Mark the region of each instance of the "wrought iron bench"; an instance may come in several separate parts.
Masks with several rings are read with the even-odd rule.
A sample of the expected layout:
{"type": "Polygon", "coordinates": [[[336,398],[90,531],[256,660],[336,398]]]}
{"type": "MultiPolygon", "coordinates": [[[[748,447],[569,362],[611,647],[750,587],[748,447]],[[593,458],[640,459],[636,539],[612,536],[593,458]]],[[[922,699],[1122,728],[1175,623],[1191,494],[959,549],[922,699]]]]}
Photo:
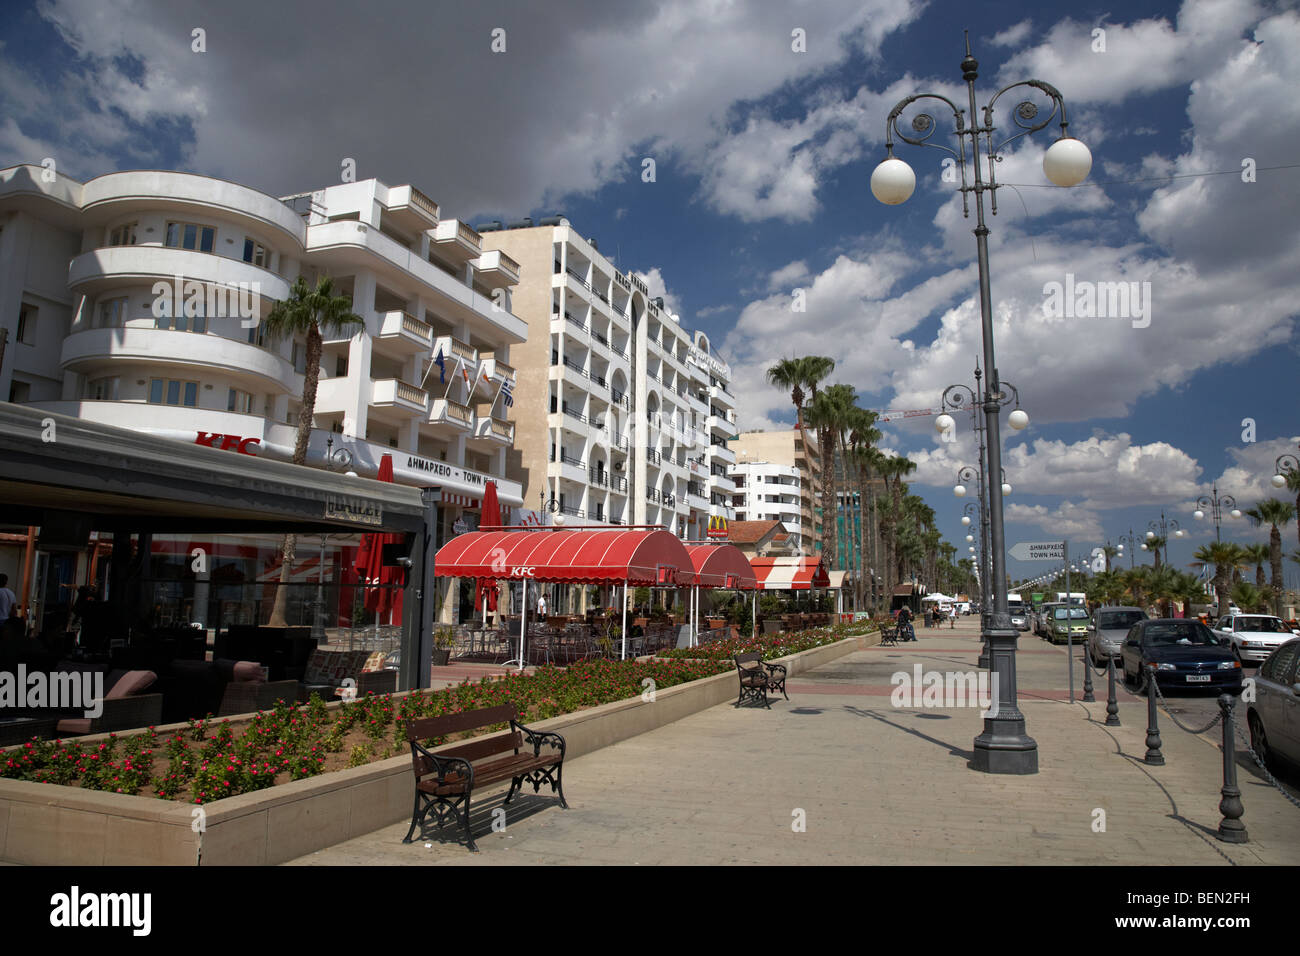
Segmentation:
{"type": "Polygon", "coordinates": [[[898,631],[897,626],[885,626],[881,628],[881,639],[880,646],[897,645],[898,631]]]}
{"type": "Polygon", "coordinates": [[[423,834],[425,818],[432,807],[440,830],[448,812],[460,821],[470,851],[477,852],[470,825],[470,803],[473,790],[508,779],[512,780],[505,804],[529,782],[537,793],[544,782],[549,782],[562,807],[567,809],[562,787],[562,765],[566,744],[559,733],[535,731],[519,723],[514,704],[507,705],[406,722],[407,738],[411,747],[415,780],[415,794],[411,824],[403,843],[409,843],[418,827],[423,834]],[[420,741],[508,722],[511,732],[472,740],[434,753],[421,745],[420,741]],[[531,748],[531,752],[520,753],[522,747],[531,748]]]}
{"type": "Polygon", "coordinates": [[[734,706],[738,707],[746,699],[762,703],[770,709],[770,703],[767,698],[768,691],[780,694],[789,700],[785,690],[786,666],[764,662],[758,653],[752,652],[734,656],[740,683],[740,691],[737,702],[734,706]]]}

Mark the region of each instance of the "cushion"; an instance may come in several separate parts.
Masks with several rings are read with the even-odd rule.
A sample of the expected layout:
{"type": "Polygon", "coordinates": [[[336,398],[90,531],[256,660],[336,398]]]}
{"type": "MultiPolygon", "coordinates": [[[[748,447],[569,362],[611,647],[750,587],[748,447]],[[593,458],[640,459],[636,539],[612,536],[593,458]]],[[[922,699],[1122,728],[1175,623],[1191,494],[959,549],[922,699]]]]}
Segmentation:
{"type": "Polygon", "coordinates": [[[121,677],[105,695],[105,699],[117,699],[135,695],[147,689],[156,682],[157,676],[154,671],[129,671],[121,677]]]}
{"type": "Polygon", "coordinates": [[[59,721],[56,728],[58,733],[75,734],[90,734],[92,722],[90,718],[66,718],[59,721]]]}
{"type": "Polygon", "coordinates": [[[239,661],[234,664],[232,671],[232,680],[239,683],[265,683],[265,675],[262,663],[250,661],[239,661]]]}

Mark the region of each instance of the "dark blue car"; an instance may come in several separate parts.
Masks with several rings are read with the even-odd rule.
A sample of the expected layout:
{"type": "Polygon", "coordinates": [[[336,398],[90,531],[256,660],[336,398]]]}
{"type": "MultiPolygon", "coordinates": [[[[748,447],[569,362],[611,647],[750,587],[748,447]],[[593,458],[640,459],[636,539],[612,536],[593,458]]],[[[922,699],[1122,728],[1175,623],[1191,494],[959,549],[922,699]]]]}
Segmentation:
{"type": "Polygon", "coordinates": [[[1239,694],[1242,686],[1242,666],[1229,642],[1226,646],[1208,627],[1195,619],[1155,619],[1138,622],[1129,630],[1121,649],[1124,682],[1139,686],[1143,683],[1140,670],[1154,664],[1158,686],[1162,688],[1199,688],[1239,694]]]}

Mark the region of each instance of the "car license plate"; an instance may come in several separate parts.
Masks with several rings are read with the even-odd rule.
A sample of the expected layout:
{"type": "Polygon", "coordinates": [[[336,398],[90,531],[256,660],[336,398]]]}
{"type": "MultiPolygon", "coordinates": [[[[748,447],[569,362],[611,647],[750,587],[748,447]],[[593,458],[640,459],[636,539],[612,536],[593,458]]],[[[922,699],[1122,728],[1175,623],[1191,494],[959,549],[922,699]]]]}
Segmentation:
{"type": "Polygon", "coordinates": [[[1211,675],[1207,674],[1201,675],[1187,675],[1186,678],[1187,682],[1210,682],[1211,678],[1211,675]]]}

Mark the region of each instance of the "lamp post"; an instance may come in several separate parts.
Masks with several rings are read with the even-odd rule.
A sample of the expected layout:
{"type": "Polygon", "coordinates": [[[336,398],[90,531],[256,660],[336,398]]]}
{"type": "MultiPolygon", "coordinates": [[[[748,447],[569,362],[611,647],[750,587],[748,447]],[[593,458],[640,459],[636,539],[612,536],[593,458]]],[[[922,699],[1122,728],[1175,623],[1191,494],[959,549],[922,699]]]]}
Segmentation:
{"type": "Polygon", "coordinates": [[[1197,498],[1197,510],[1193,512],[1194,519],[1200,520],[1204,518],[1206,509],[1210,510],[1216,533],[1216,541],[1221,541],[1220,530],[1222,509],[1225,507],[1231,509],[1229,513],[1232,518],[1238,518],[1242,515],[1233,497],[1229,495],[1220,496],[1217,491],[1217,482],[1212,487],[1211,495],[1202,495],[1197,498]]]}
{"type": "Polygon", "coordinates": [[[1127,534],[1122,534],[1117,537],[1117,549],[1122,553],[1127,543],[1129,551],[1131,569],[1135,568],[1135,552],[1141,547],[1145,547],[1141,540],[1136,537],[1131,527],[1127,534]]]}
{"type": "MultiPolygon", "coordinates": [[[[1175,519],[1166,519],[1162,511],[1159,520],[1153,520],[1148,523],[1148,530],[1145,537],[1150,542],[1157,538],[1161,539],[1155,544],[1163,546],[1163,562],[1168,565],[1167,550],[1168,534],[1170,530],[1174,531],[1175,536],[1180,538],[1184,535],[1179,524],[1175,519]]],[[[1156,555],[1160,559],[1159,549],[1156,555]]]]}
{"type": "Polygon", "coordinates": [[[1274,488],[1280,489],[1286,487],[1289,477],[1294,474],[1300,474],[1300,458],[1290,454],[1284,454],[1277,457],[1275,461],[1275,473],[1270,480],[1274,488]]]}
{"type": "MultiPolygon", "coordinates": [[[[1064,98],[1053,86],[1038,80],[1021,81],[1000,89],[983,107],[981,122],[977,117],[975,81],[978,77],[978,61],[971,55],[967,33],[966,54],[959,67],[967,87],[969,113],[942,94],[924,93],[904,97],[891,111],[886,122],[886,159],[872,172],[871,189],[876,198],[889,205],[905,202],[915,188],[915,174],[905,162],[894,157],[894,135],[915,146],[932,146],[950,153],[960,171],[964,215],[969,216],[969,193],[974,193],[984,369],[988,377],[982,400],[987,434],[987,474],[1001,474],[1000,407],[1001,390],[994,349],[988,245],[983,200],[985,191],[990,193],[991,214],[997,215],[995,165],[1004,147],[1017,138],[1045,128],[1060,114],[1061,136],[1044,155],[1044,172],[1055,185],[1072,186],[1084,181],[1091,167],[1091,154],[1081,142],[1069,136],[1064,98]],[[1005,93],[1021,87],[1030,87],[1049,97],[1053,106],[1046,118],[1039,120],[1040,107],[1027,100],[1020,102],[1011,114],[1018,131],[1002,143],[994,144],[994,107],[1005,93]],[[952,111],[960,150],[928,142],[936,131],[934,116],[920,112],[911,121],[912,136],[902,131],[897,123],[905,109],[920,99],[936,99],[952,111]],[[967,155],[975,181],[968,182],[967,155]],[[987,163],[988,181],[984,180],[983,164],[987,163]]],[[[996,712],[985,718],[984,732],[974,739],[973,768],[984,772],[1022,774],[1038,772],[1037,743],[1026,734],[1025,719],[1017,704],[1015,654],[1019,631],[1012,625],[1007,605],[1003,509],[1000,495],[989,495],[991,572],[994,604],[985,630],[998,683],[999,702],[996,712]]]]}

